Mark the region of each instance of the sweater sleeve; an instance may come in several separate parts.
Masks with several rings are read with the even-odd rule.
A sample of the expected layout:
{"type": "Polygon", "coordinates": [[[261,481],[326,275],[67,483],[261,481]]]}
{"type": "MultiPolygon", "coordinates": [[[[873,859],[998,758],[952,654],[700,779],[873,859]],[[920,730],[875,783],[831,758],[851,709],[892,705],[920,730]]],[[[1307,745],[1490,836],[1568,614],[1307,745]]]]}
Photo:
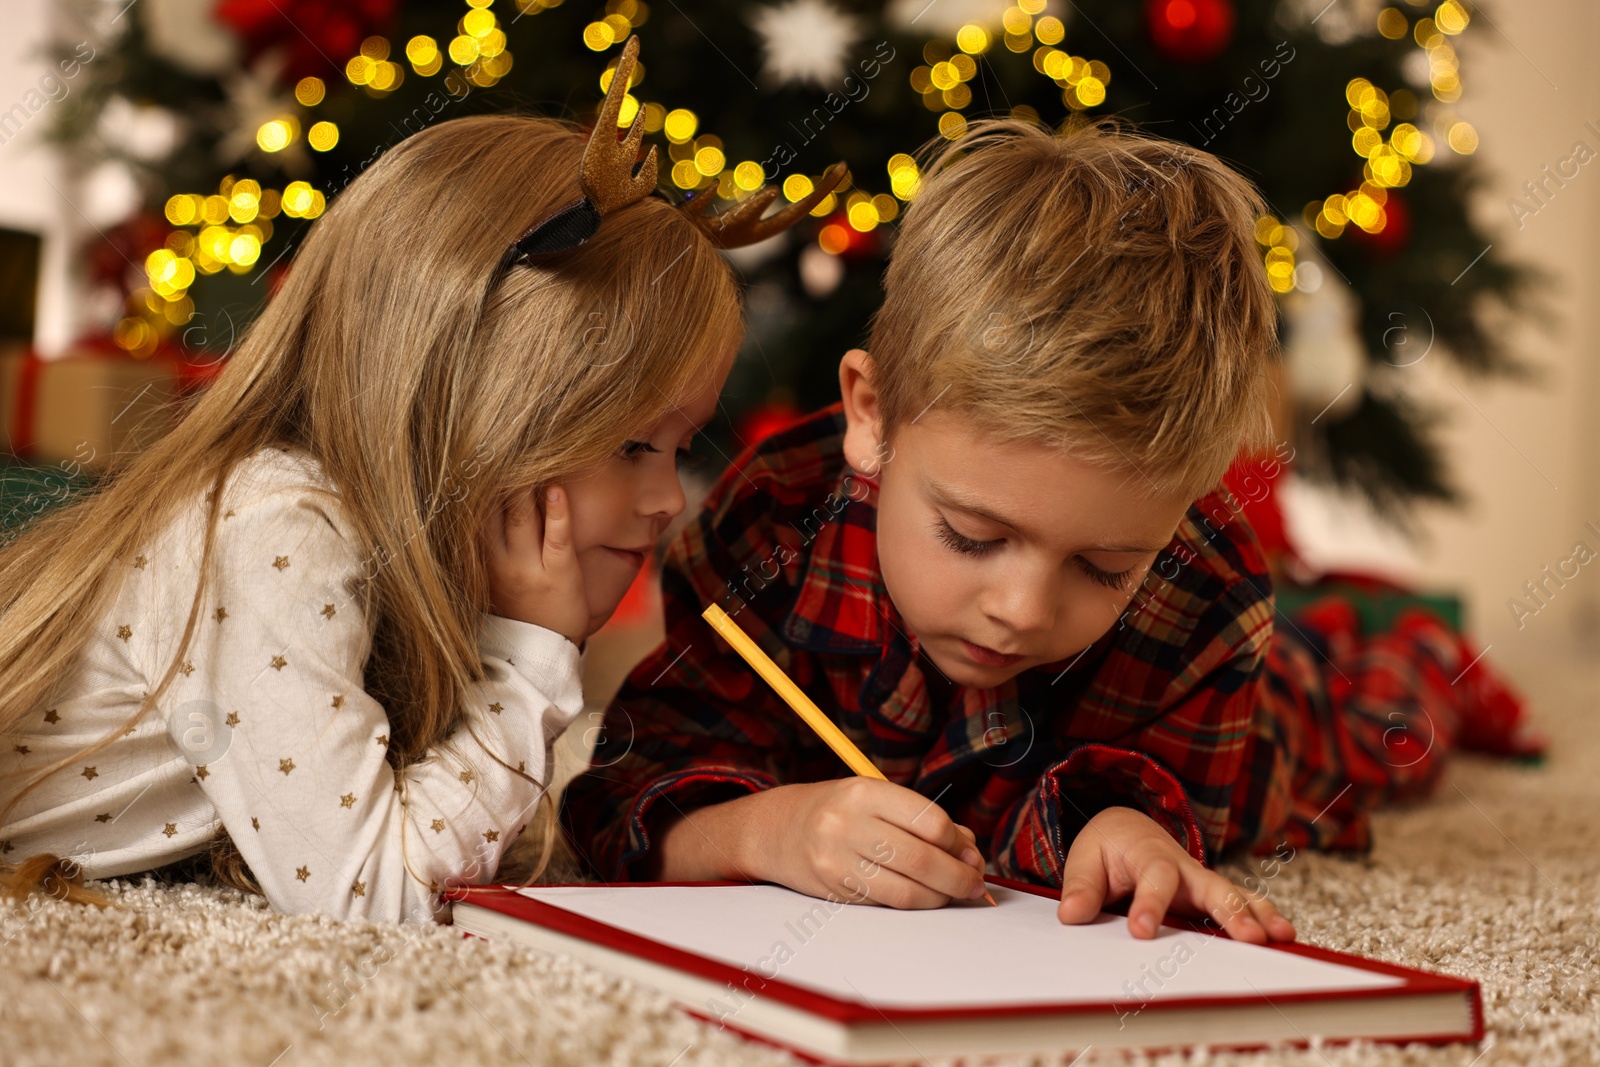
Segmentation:
{"type": "Polygon", "coordinates": [[[492,615],[483,616],[477,640],[485,677],[461,711],[460,725],[443,743],[399,774],[386,759],[392,728],[385,710],[362,686],[373,632],[353,592],[375,564],[363,559],[335,498],[310,487],[280,488],[234,505],[218,526],[214,575],[171,706],[212,717],[225,745],[195,776],[274,909],[289,913],[320,912],[336,917],[442,922],[449,914],[435,890],[449,884],[478,884],[492,877],[505,851],[529,822],[551,775],[551,743],[582,709],[579,651],[568,639],[543,627],[492,615]]]}

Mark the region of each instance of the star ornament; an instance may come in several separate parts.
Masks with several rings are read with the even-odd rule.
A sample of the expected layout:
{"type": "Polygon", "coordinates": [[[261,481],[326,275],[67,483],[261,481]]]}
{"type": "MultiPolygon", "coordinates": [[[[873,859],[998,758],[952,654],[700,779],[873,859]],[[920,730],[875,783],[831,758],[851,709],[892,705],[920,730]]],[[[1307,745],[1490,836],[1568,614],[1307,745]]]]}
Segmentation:
{"type": "Polygon", "coordinates": [[[285,63],[283,56],[274,52],[265,54],[250,67],[241,67],[222,80],[226,96],[224,124],[226,131],[216,144],[216,163],[226,166],[251,158],[275,163],[289,173],[301,175],[313,169],[309,154],[305,151],[303,138],[296,138],[279,151],[267,157],[257,142],[257,132],[264,123],[298,112],[293,96],[282,95],[280,73],[285,63]]]}
{"type": "Polygon", "coordinates": [[[786,0],[775,5],[756,8],[750,21],[761,44],[763,59],[762,77],[777,85],[808,83],[822,89],[836,89],[843,80],[849,51],[860,38],[860,28],[857,20],[824,0],[786,0]]]}

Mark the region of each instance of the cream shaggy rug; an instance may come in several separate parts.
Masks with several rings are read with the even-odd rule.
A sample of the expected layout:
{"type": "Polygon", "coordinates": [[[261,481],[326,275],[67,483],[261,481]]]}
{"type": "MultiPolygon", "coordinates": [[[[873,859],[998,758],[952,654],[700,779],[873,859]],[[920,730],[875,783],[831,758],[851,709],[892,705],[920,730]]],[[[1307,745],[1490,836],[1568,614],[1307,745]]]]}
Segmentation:
{"type": "MultiPolygon", "coordinates": [[[[0,984],[0,1064],[80,1067],[187,1064],[227,1067],[351,1067],[358,1064],[656,1065],[791,1064],[798,1062],[682,1016],[662,998],[562,957],[464,938],[449,930],[281,916],[233,891],[190,884],[162,885],[148,879],[104,883],[124,907],[103,912],[49,902],[33,914],[6,916],[0,984]]],[[[1573,660],[1503,663],[1534,699],[1540,722],[1555,738],[1553,760],[1539,768],[1462,758],[1431,802],[1378,819],[1376,852],[1359,862],[1303,853],[1282,868],[1270,891],[1310,943],[1477,979],[1482,983],[1489,1036],[1481,1046],[1353,1046],[1280,1052],[1162,1057],[1161,1064],[1434,1065],[1473,1067],[1594,1063],[1600,1058],[1597,954],[1600,950],[1600,739],[1594,726],[1600,669],[1573,660]]]]}

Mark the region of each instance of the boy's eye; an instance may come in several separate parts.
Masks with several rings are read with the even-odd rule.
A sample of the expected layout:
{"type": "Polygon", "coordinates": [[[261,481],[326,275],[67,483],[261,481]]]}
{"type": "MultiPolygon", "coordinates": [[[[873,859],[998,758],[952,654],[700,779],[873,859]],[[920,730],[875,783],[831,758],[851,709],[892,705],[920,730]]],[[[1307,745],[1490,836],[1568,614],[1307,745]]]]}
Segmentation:
{"type": "Polygon", "coordinates": [[[1080,566],[1088,577],[1097,583],[1107,587],[1120,590],[1125,588],[1126,584],[1133,575],[1136,568],[1130,568],[1122,572],[1116,573],[1108,572],[1080,558],[1080,566]]]}
{"type": "MultiPolygon", "coordinates": [[[[1004,544],[1004,538],[988,541],[980,541],[964,536],[949,525],[948,521],[942,518],[933,527],[940,540],[953,550],[968,556],[982,556],[1004,544]]],[[[1136,567],[1118,573],[1108,572],[1080,558],[1079,566],[1090,579],[1109,588],[1123,590],[1134,574],[1136,567]]]]}
{"type": "Polygon", "coordinates": [[[703,467],[706,462],[705,457],[692,454],[688,449],[678,449],[676,455],[678,469],[686,470],[697,470],[703,467]]]}
{"type": "Polygon", "coordinates": [[[967,537],[954,530],[942,516],[935,526],[936,535],[952,550],[966,555],[979,556],[986,554],[1003,543],[1003,539],[988,541],[978,541],[967,537]]]}

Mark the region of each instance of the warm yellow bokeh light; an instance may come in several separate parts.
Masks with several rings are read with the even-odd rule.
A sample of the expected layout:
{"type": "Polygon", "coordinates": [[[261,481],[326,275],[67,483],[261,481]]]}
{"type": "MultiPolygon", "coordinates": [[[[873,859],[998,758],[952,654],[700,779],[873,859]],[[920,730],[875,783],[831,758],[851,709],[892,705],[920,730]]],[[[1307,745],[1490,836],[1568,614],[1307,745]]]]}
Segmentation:
{"type": "Polygon", "coordinates": [[[1409,22],[1405,14],[1399,9],[1395,7],[1388,7],[1379,12],[1376,22],[1379,33],[1386,38],[1396,40],[1404,37],[1409,29],[1409,22]]]}
{"type": "Polygon", "coordinates": [[[1469,123],[1462,121],[1458,121],[1449,128],[1445,139],[1453,151],[1463,155],[1471,154],[1476,151],[1479,143],[1479,137],[1474,127],[1469,123]]]}
{"type": "Polygon", "coordinates": [[[736,186],[740,189],[747,191],[752,191],[761,187],[765,177],[763,169],[759,164],[753,161],[740,162],[733,170],[733,179],[736,186]]]}
{"type": "Polygon", "coordinates": [[[288,122],[282,119],[276,119],[265,123],[258,129],[256,139],[258,146],[264,151],[270,153],[279,151],[288,146],[292,138],[292,130],[288,122]]]}
{"type": "Polygon", "coordinates": [[[337,145],[339,137],[338,127],[331,121],[319,121],[312,126],[308,132],[307,141],[314,150],[326,152],[337,145]]]}
{"type": "Polygon", "coordinates": [[[419,35],[411,38],[406,47],[406,56],[415,67],[420,68],[428,66],[436,60],[440,53],[435,40],[431,36],[419,35]]]}
{"type": "Polygon", "coordinates": [[[325,96],[325,86],[321,78],[309,76],[301,79],[296,83],[295,94],[296,101],[305,107],[311,107],[321,103],[325,96]]]}
{"type": "Polygon", "coordinates": [[[698,126],[698,117],[691,111],[679,108],[668,112],[664,119],[663,130],[670,142],[683,144],[693,138],[698,126]]]}
{"type": "Polygon", "coordinates": [[[721,173],[725,165],[725,155],[719,148],[709,146],[700,149],[696,152],[693,160],[696,170],[701,174],[708,177],[713,177],[721,173]]]}
{"type": "Polygon", "coordinates": [[[966,53],[973,54],[981,54],[989,48],[991,40],[987,31],[975,24],[964,25],[956,34],[956,46],[966,53]]]}
{"type": "Polygon", "coordinates": [[[1437,10],[1433,16],[1435,24],[1442,33],[1453,35],[1461,33],[1467,26],[1469,19],[1469,15],[1465,8],[1456,0],[1446,0],[1437,10]]]}

